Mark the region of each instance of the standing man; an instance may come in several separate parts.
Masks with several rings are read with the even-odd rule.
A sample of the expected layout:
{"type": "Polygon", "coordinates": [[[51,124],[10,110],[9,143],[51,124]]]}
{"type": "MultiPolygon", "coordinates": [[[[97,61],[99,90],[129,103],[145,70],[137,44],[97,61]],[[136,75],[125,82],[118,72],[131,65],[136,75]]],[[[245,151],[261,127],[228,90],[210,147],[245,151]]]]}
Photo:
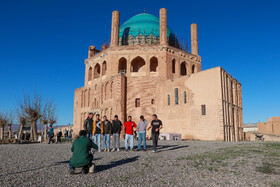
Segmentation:
{"type": "Polygon", "coordinates": [[[67,135],[67,142],[70,143],[68,142],[72,143],[72,135],[73,131],[70,126],[69,129],[67,133],[68,137],[67,135]]]}
{"type": "Polygon", "coordinates": [[[148,123],[146,119],[145,121],[143,114],[142,116],[141,114],[140,119],[137,129],[139,131],[138,136],[138,147],[137,151],[140,151],[142,142],[143,140],[143,150],[146,151],[146,128],[148,125],[148,123]]]}
{"type": "Polygon", "coordinates": [[[134,144],[133,146],[134,142],[133,128],[138,126],[135,124],[136,123],[132,121],[132,117],[130,116],[128,116],[128,120],[129,121],[125,122],[124,126],[125,138],[125,148],[127,152],[128,150],[128,141],[130,141],[130,150],[133,150],[134,144]]]}
{"type": "Polygon", "coordinates": [[[112,133],[112,125],[110,121],[108,120],[106,116],[103,116],[103,129],[104,127],[103,136],[104,152],[106,151],[110,152],[110,137],[112,133]]]}
{"type": "Polygon", "coordinates": [[[49,143],[50,145],[51,140],[53,144],[54,142],[54,140],[52,139],[54,136],[54,131],[52,127],[52,125],[50,125],[50,128],[48,133],[49,139],[48,145],[49,143]]]}
{"type": "Polygon", "coordinates": [[[94,142],[96,145],[98,141],[98,150],[99,148],[98,152],[101,152],[101,134],[103,134],[103,124],[101,120],[100,119],[100,115],[98,114],[96,114],[96,119],[93,123],[93,128],[92,133],[94,136],[94,142]]]}
{"type": "Polygon", "coordinates": [[[92,139],[93,124],[93,115],[94,115],[93,113],[89,113],[88,117],[87,118],[84,122],[84,128],[87,132],[87,137],[91,139],[92,139]]]}
{"type": "Polygon", "coordinates": [[[158,141],[159,135],[159,131],[162,127],[162,121],[158,119],[157,115],[155,114],[154,113],[152,117],[153,119],[150,126],[148,127],[148,131],[151,127],[152,129],[152,134],[153,146],[153,150],[154,148],[153,152],[157,152],[158,141]]]}
{"type": "Polygon", "coordinates": [[[66,128],[64,130],[64,138],[67,138],[68,134],[67,136],[68,132],[66,128]]]}
{"type": "Polygon", "coordinates": [[[60,142],[61,143],[62,132],[60,128],[58,129],[57,138],[57,142],[56,143],[60,142]]]}
{"type": "Polygon", "coordinates": [[[120,134],[122,126],[122,122],[118,119],[118,115],[115,115],[114,118],[114,120],[112,120],[112,125],[113,141],[113,147],[112,151],[116,151],[115,150],[119,151],[120,149],[119,150],[120,146],[120,134]]]}

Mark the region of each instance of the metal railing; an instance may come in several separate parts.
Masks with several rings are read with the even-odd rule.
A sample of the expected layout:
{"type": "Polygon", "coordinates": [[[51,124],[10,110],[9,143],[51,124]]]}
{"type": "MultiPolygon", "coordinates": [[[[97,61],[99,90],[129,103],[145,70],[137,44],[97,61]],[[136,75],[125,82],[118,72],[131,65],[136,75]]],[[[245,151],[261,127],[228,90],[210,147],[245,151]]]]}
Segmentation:
{"type": "MultiPolygon", "coordinates": [[[[119,38],[119,45],[130,45],[149,44],[156,45],[160,43],[159,38],[159,36],[153,34],[154,32],[154,30],[145,30],[141,32],[139,28],[139,30],[135,32],[128,31],[124,31],[123,36],[119,38]],[[133,36],[132,34],[129,33],[140,33],[136,36],[133,36]]],[[[169,45],[185,51],[188,52],[189,52],[188,41],[184,39],[184,38],[174,34],[175,33],[171,33],[168,38],[168,43],[169,45]]],[[[105,49],[109,47],[110,45],[110,37],[107,37],[102,43],[103,48],[105,49]]],[[[155,31],[155,32],[159,32],[157,31],[155,31]]]]}

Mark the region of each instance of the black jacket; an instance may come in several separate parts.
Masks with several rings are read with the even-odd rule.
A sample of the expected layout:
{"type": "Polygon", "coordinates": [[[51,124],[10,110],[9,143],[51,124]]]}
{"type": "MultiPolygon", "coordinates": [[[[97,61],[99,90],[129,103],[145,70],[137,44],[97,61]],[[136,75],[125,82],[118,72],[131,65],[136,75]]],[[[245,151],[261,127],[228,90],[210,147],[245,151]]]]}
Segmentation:
{"type": "Polygon", "coordinates": [[[115,134],[120,134],[122,126],[122,122],[119,120],[115,121],[117,120],[112,120],[112,132],[115,134]]]}
{"type": "Polygon", "coordinates": [[[112,123],[109,121],[103,121],[103,134],[112,134],[112,123]]]}
{"type": "Polygon", "coordinates": [[[84,121],[84,128],[88,133],[92,133],[93,129],[93,120],[88,118],[84,121]]]}

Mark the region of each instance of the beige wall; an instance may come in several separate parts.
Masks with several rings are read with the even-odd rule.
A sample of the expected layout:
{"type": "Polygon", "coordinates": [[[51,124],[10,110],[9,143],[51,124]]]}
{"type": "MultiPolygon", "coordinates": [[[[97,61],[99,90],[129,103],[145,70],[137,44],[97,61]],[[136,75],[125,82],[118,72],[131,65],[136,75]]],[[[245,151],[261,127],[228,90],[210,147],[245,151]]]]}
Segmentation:
{"type": "Polygon", "coordinates": [[[280,117],[272,117],[267,120],[267,122],[259,122],[258,125],[258,132],[261,133],[275,135],[280,135],[280,117]]]}
{"type": "Polygon", "coordinates": [[[163,120],[164,124],[163,132],[175,133],[179,133],[183,135],[182,139],[220,140],[223,140],[223,132],[222,125],[219,120],[220,115],[219,110],[220,105],[219,98],[221,98],[221,87],[219,83],[220,67],[207,70],[192,74],[189,76],[181,77],[173,80],[169,80],[162,84],[160,88],[161,93],[159,112],[159,117],[163,120]],[[175,88],[178,88],[179,94],[179,104],[175,105],[175,88]],[[206,115],[201,115],[201,105],[206,105],[206,115]],[[187,104],[184,103],[184,91],[187,91],[187,104]],[[168,106],[168,94],[170,94],[170,106],[168,106]]]}

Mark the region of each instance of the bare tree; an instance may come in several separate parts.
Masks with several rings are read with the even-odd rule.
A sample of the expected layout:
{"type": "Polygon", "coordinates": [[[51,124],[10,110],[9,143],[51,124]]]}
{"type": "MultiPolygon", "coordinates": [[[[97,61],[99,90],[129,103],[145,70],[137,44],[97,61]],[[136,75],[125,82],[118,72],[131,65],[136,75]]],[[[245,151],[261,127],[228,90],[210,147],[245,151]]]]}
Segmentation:
{"type": "Polygon", "coordinates": [[[7,115],[4,113],[0,113],[0,140],[4,140],[4,127],[6,126],[7,122],[7,115]]]}
{"type": "Polygon", "coordinates": [[[41,97],[36,91],[32,97],[28,94],[23,93],[23,98],[18,100],[18,114],[26,119],[26,121],[30,122],[31,126],[30,139],[32,141],[37,141],[38,138],[37,133],[37,120],[41,117],[42,107],[42,99],[41,97]]]}
{"type": "Polygon", "coordinates": [[[51,125],[55,124],[57,120],[56,109],[56,105],[52,102],[48,102],[47,113],[47,114],[49,125],[51,125]]]}
{"type": "Polygon", "coordinates": [[[49,104],[47,101],[44,106],[42,114],[40,119],[42,124],[44,125],[44,141],[48,140],[47,139],[47,133],[48,117],[48,110],[49,104]]]}
{"type": "Polygon", "coordinates": [[[11,127],[13,123],[14,119],[14,115],[12,111],[11,110],[7,117],[8,132],[9,136],[9,137],[7,138],[12,139],[12,131],[11,127]]]}
{"type": "Polygon", "coordinates": [[[18,139],[21,140],[23,131],[23,128],[26,124],[26,119],[22,116],[20,116],[20,130],[18,135],[18,139]]]}

